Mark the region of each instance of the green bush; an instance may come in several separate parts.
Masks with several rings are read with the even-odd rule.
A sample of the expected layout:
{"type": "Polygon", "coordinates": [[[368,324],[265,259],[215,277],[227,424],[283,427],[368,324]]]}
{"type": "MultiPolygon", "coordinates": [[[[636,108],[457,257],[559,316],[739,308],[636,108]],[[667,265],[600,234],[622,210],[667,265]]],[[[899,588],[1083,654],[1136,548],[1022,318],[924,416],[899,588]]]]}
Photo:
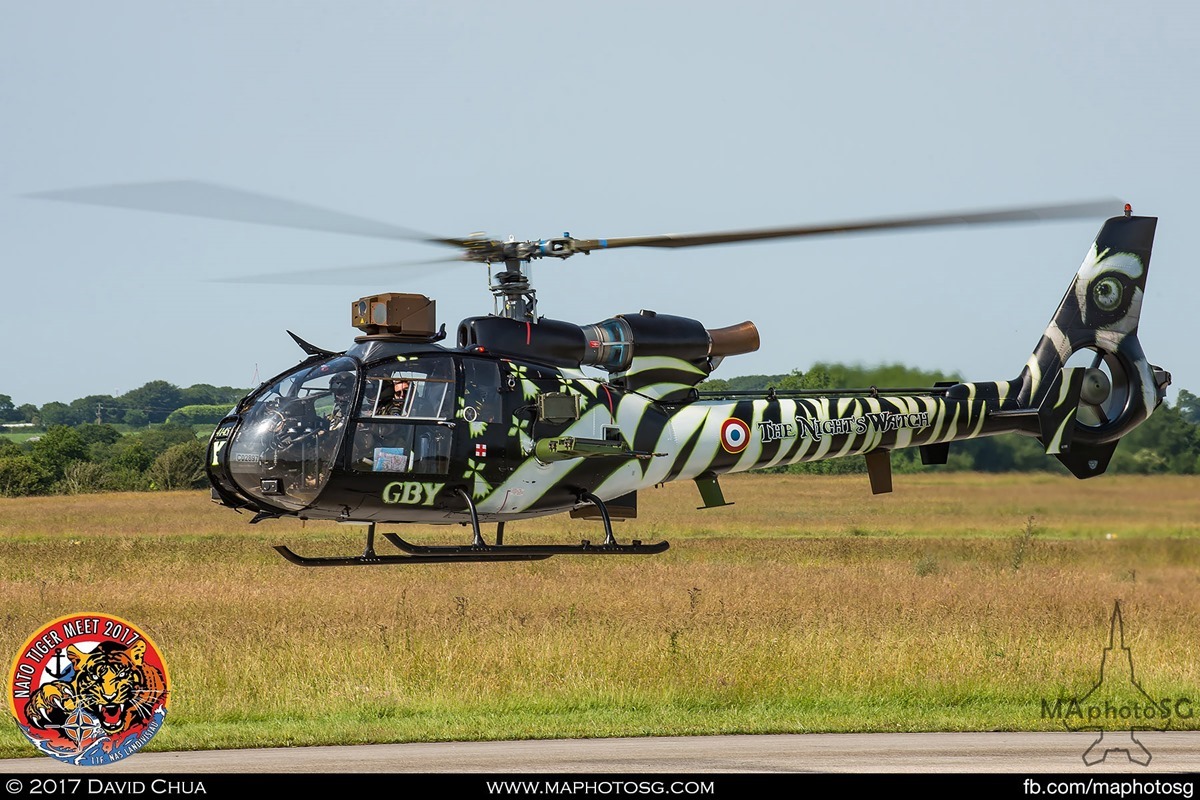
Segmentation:
{"type": "Polygon", "coordinates": [[[55,486],[58,492],[69,495],[90,493],[102,491],[108,488],[108,477],[106,468],[102,464],[80,461],[71,462],[65,469],[63,477],[55,486]]]}
{"type": "Polygon", "coordinates": [[[30,456],[24,454],[0,456],[0,496],[13,497],[44,493],[54,480],[52,474],[30,456]]]}
{"type": "Polygon", "coordinates": [[[32,444],[32,456],[42,469],[50,474],[54,480],[61,479],[67,466],[74,461],[87,461],[89,457],[89,448],[83,437],[73,428],[61,425],[50,428],[32,444]]]}
{"type": "Polygon", "coordinates": [[[152,489],[167,490],[197,488],[203,485],[206,480],[204,469],[205,445],[193,437],[191,441],[173,446],[157,457],[147,473],[152,489]]]}
{"type": "Polygon", "coordinates": [[[231,408],[231,404],[217,404],[215,405],[190,405],[179,408],[170,414],[167,418],[167,424],[190,425],[215,425],[228,414],[231,408]]]}

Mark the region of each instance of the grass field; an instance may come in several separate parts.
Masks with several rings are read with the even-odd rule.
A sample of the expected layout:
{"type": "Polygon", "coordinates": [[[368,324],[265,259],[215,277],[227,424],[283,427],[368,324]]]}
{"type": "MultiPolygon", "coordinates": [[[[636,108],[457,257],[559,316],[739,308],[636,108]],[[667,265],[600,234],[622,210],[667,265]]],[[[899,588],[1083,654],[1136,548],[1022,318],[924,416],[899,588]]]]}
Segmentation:
{"type": "Polygon", "coordinates": [[[41,436],[43,432],[18,432],[0,433],[0,438],[6,439],[15,443],[20,444],[25,442],[32,438],[41,436]]]}
{"type": "MultiPolygon", "coordinates": [[[[865,477],[745,476],[722,481],[733,507],[700,511],[694,486],[674,484],[643,494],[639,519],[616,526],[619,539],[671,540],[671,550],[651,557],[561,557],[529,564],[395,566],[306,570],[286,563],[269,546],[285,542],[304,555],[353,554],[362,550],[361,528],[285,520],[247,526],[248,518],[213,505],[205,492],[90,495],[0,500],[0,652],[6,667],[28,634],[55,617],[85,609],[121,616],[143,627],[167,657],[173,693],[168,721],[147,750],[432,740],[832,731],[1056,730],[1063,721],[1043,718],[1040,701],[1083,696],[1097,680],[1114,602],[1120,600],[1137,682],[1154,698],[1200,698],[1200,477],[1101,477],[1088,482],[1048,475],[898,475],[895,495],[871,497],[865,477]]],[[[599,539],[599,525],[563,517],[512,524],[506,541],[599,539]]],[[[0,757],[35,755],[14,726],[0,727],[0,757]]],[[[404,529],[418,541],[470,541],[466,528],[404,529]]],[[[1171,719],[1171,728],[1200,729],[1200,719],[1171,719]]]]}

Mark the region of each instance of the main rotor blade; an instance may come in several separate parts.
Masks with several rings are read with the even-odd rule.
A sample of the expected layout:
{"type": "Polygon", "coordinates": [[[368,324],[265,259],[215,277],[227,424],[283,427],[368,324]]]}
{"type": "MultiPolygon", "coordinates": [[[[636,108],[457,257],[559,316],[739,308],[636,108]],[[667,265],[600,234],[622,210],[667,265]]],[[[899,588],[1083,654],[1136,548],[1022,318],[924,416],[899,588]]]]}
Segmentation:
{"type": "Polygon", "coordinates": [[[874,220],[708,233],[668,234],[604,239],[579,239],[573,244],[578,251],[585,251],[630,247],[682,248],[695,246],[854,232],[925,227],[1071,219],[1113,215],[1122,209],[1121,200],[1103,199],[1069,204],[989,210],[874,220]]]}
{"type": "MultiPolygon", "coordinates": [[[[211,279],[207,282],[246,284],[298,285],[344,285],[397,280],[396,271],[448,263],[469,264],[458,257],[452,256],[444,258],[418,261],[402,261],[286,272],[231,276],[211,279]]],[[[416,270],[408,275],[424,274],[433,270],[416,270]]]]}
{"type": "Polygon", "coordinates": [[[452,244],[456,242],[393,225],[305,204],[215,184],[189,180],[110,185],[33,193],[26,196],[34,198],[249,223],[338,233],[365,237],[421,241],[440,244],[452,244]]]}

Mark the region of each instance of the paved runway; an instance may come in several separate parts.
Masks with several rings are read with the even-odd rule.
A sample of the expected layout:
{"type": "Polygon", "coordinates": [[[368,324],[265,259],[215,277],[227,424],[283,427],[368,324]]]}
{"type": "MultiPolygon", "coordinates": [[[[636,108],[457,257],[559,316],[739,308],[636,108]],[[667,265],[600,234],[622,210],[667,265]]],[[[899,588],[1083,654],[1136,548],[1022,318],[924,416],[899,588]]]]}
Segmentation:
{"type": "MultiPolygon", "coordinates": [[[[1082,756],[1096,740],[1096,733],[922,733],[757,735],[448,743],[429,743],[156,753],[138,753],[108,766],[88,768],[86,772],[167,773],[580,773],[603,774],[650,773],[702,774],[719,773],[1058,773],[1123,774],[1200,773],[1200,732],[1138,732],[1137,739],[1151,757],[1148,766],[1131,761],[1122,748],[1132,747],[1129,734],[1110,734],[1092,753],[1107,753],[1104,761],[1088,767],[1082,756]]],[[[26,759],[0,760],[0,774],[78,772],[78,768],[39,755],[26,759]]]]}

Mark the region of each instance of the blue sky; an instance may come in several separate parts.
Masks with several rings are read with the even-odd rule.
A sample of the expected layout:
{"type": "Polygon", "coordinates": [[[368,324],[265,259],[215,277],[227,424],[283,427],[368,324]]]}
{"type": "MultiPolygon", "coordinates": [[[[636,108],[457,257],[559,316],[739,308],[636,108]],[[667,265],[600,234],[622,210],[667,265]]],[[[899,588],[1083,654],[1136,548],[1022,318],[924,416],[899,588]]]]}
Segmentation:
{"type": "MultiPolygon", "coordinates": [[[[0,4],[0,253],[2,257],[0,391],[21,405],[128,391],[152,379],[245,386],[288,368],[302,356],[284,329],[332,350],[351,345],[350,300],[385,290],[431,295],[446,326],[493,308],[481,268],[415,269],[333,286],[224,284],[220,277],[445,256],[429,246],[29,199],[29,193],[127,182],[190,179],[229,185],[443,235],[604,237],[730,229],[1117,197],[1160,219],[1140,335],[1150,360],[1173,372],[1177,388],[1200,391],[1200,365],[1187,332],[1195,296],[1187,237],[1198,219],[1195,81],[1200,77],[1200,10],[1182,3],[1030,2],[980,3],[658,3],[137,2],[0,4]]],[[[837,237],[671,251],[629,249],[534,266],[542,315],[584,324],[644,308],[696,318],[713,328],[753,319],[763,334],[759,352],[726,360],[714,377],[805,369],[817,359],[869,364],[896,361],[982,380],[1014,377],[1029,355],[1103,220],[837,237]]]]}

